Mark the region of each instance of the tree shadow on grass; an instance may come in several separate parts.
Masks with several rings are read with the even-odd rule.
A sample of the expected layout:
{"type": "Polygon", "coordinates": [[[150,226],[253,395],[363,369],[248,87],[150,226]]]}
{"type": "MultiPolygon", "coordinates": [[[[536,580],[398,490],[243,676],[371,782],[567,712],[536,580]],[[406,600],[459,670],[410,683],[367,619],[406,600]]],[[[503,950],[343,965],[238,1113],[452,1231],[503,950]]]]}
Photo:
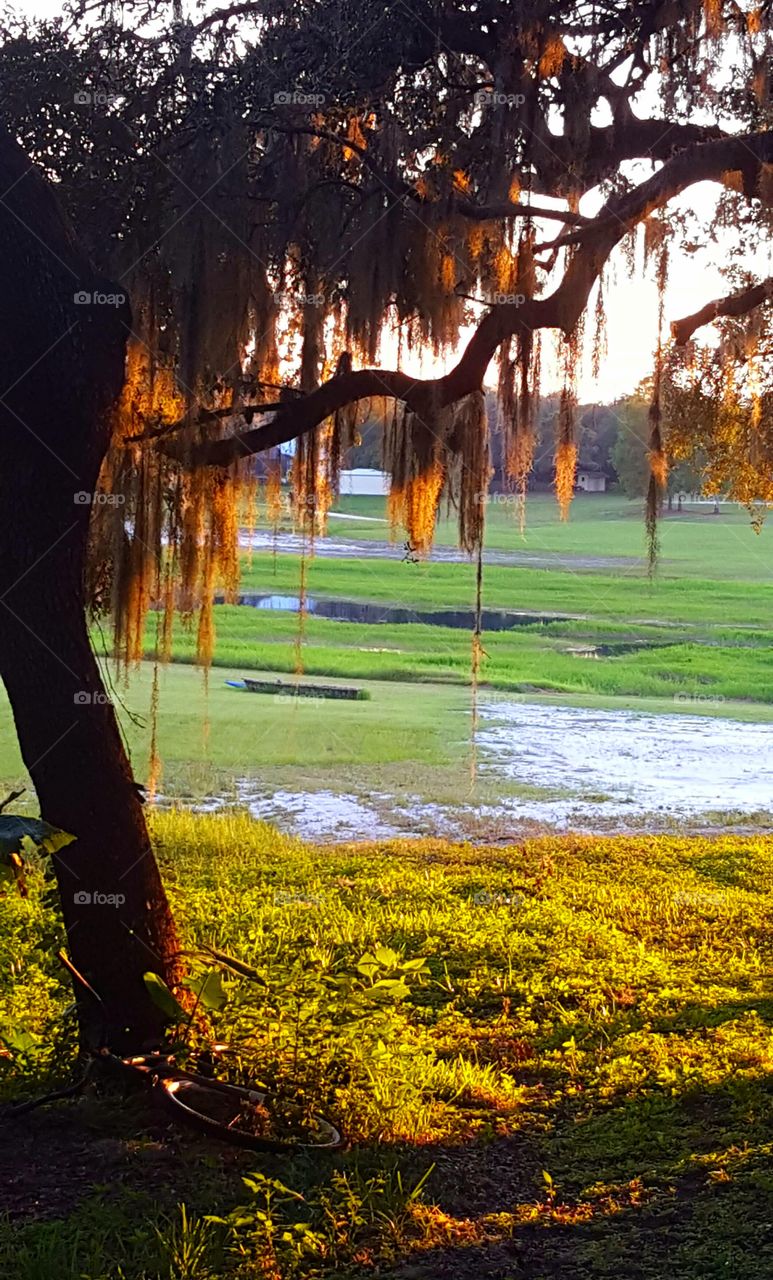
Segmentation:
{"type": "Polygon", "coordinates": [[[729,1077],[710,1089],[657,1090],[642,1097],[585,1110],[581,1103],[568,1107],[548,1132],[516,1135],[504,1144],[491,1144],[482,1160],[493,1191],[480,1184],[476,1166],[482,1156],[468,1162],[468,1150],[436,1150],[439,1173],[428,1182],[427,1193],[439,1210],[438,1231],[442,1236],[445,1213],[457,1224],[467,1218],[475,1226],[453,1244],[421,1245],[404,1264],[387,1273],[396,1280],[442,1280],[446,1277],[545,1280],[661,1280],[665,1274],[680,1280],[768,1280],[773,1273],[773,1217],[769,1207],[773,1186],[773,1083],[764,1075],[753,1079],[729,1077]],[[528,1153],[528,1163],[520,1165],[518,1151],[528,1153]]]}
{"type": "MultiPolygon", "coordinates": [[[[322,1223],[324,1203],[337,1179],[346,1178],[352,1196],[341,1213],[342,1231],[351,1236],[334,1262],[316,1259],[286,1275],[401,1280],[640,1280],[769,1280],[773,1273],[773,1173],[773,1080],[761,1072],[728,1075],[709,1088],[682,1081],[678,1088],[656,1087],[635,1096],[592,1101],[582,1093],[560,1095],[556,1111],[489,1115],[488,1138],[469,1142],[363,1146],[340,1154],[284,1158],[237,1151],[185,1135],[117,1098],[87,1099],[33,1115],[5,1129],[2,1175],[17,1173],[15,1192],[4,1199],[4,1208],[18,1218],[33,1248],[49,1248],[43,1237],[62,1219],[73,1250],[72,1266],[59,1266],[60,1280],[93,1275],[85,1241],[92,1229],[105,1231],[105,1245],[93,1241],[95,1275],[102,1276],[99,1248],[109,1257],[110,1239],[122,1222],[153,1237],[153,1212],[173,1213],[183,1200],[193,1214],[223,1214],[250,1199],[241,1177],[256,1169],[304,1195],[302,1215],[322,1223]],[[412,1201],[410,1192],[433,1165],[421,1196],[412,1201]]],[[[127,1280],[160,1274],[127,1258],[121,1260],[127,1280]]]]}
{"type": "Polygon", "coordinates": [[[650,1025],[652,1030],[659,1033],[717,1027],[755,1013],[764,1022],[773,1025],[773,997],[751,996],[747,999],[739,1000],[730,1000],[711,1006],[695,1003],[683,1005],[676,1014],[654,1018],[650,1025]]]}
{"type": "Polygon", "coordinates": [[[747,889],[757,894],[760,890],[760,886],[769,883],[770,869],[768,860],[757,853],[753,847],[741,845],[730,854],[727,849],[725,841],[720,841],[715,847],[708,845],[705,852],[690,860],[690,870],[721,888],[747,889]]]}

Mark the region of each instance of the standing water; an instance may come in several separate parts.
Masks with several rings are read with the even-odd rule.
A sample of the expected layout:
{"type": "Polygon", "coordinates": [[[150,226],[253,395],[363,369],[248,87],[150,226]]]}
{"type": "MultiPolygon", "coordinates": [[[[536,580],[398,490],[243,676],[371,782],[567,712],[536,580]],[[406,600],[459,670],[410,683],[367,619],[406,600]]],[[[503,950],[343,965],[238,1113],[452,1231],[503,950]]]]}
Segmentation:
{"type": "Polygon", "coordinates": [[[501,700],[481,704],[477,741],[480,796],[462,794],[453,802],[439,803],[422,793],[380,791],[339,790],[332,770],[320,790],[266,789],[255,776],[238,778],[232,795],[209,797],[201,808],[241,807],[287,831],[310,840],[359,840],[428,835],[451,839],[509,840],[537,830],[617,831],[678,829],[684,833],[714,829],[773,829],[773,724],[744,722],[710,716],[593,709],[501,700]]]}
{"type": "MultiPolygon", "coordinates": [[[[523,783],[570,793],[559,807],[587,822],[595,815],[610,817],[664,811],[682,819],[710,812],[750,813],[773,808],[773,724],[751,723],[700,715],[658,715],[635,711],[611,711],[520,703],[494,702],[481,709],[486,720],[478,737],[491,771],[523,783]]],[[[549,816],[543,803],[529,806],[534,816],[549,816]]],[[[547,808],[557,817],[555,804],[547,808]]]]}

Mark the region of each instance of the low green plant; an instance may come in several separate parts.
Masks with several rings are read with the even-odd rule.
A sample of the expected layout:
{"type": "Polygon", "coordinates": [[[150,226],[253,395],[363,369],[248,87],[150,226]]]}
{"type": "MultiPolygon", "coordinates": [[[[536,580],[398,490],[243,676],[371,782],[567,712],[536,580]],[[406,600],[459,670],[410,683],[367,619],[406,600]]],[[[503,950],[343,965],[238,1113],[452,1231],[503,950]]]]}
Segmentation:
{"type": "Polygon", "coordinates": [[[211,1218],[212,1222],[229,1228],[229,1252],[242,1265],[255,1266],[258,1274],[269,1276],[275,1274],[288,1279],[306,1274],[305,1266],[324,1255],[325,1245],[323,1237],[313,1230],[308,1217],[300,1216],[299,1205],[305,1205],[304,1195],[287,1187],[279,1179],[257,1172],[243,1179],[244,1186],[253,1194],[250,1202],[233,1210],[226,1218],[211,1218]]]}
{"type": "Polygon", "coordinates": [[[185,1203],[180,1203],[177,1208],[177,1215],[155,1229],[161,1256],[161,1274],[164,1280],[207,1280],[214,1275],[215,1256],[219,1239],[214,1230],[215,1221],[190,1215],[185,1203]]]}
{"type": "Polygon", "coordinates": [[[149,971],[144,977],[150,995],[169,1022],[169,1049],[190,1066],[196,1066],[203,1055],[212,1062],[212,1045],[196,1014],[206,1012],[213,1039],[218,1042],[215,1065],[235,1083],[254,1085],[269,1092],[268,1109],[271,1125],[262,1135],[298,1139],[316,1127],[316,1114],[335,1106],[337,1087],[359,1081],[375,1098],[390,1074],[389,1043],[398,1042],[406,1052],[406,1019],[399,1006],[430,973],[426,957],[404,958],[396,949],[379,944],[364,953],[353,967],[335,960],[334,952],[317,947],[311,964],[308,956],[279,972],[255,968],[209,946],[203,956],[215,959],[220,969],[196,966],[185,984],[197,999],[187,1012],[157,975],[149,971]],[[251,1064],[260,1061],[259,1079],[251,1064]]]}
{"type": "MultiPolygon", "coordinates": [[[[108,1089],[25,1119],[0,1146],[0,1179],[15,1219],[0,1222],[0,1275],[30,1280],[167,1280],[181,1272],[196,1280],[357,1280],[376,1274],[477,1274],[515,1259],[524,1276],[660,1280],[665,1257],[676,1280],[769,1280],[773,1267],[768,1208],[773,1121],[770,1087],[773,843],[770,837],[554,837],[489,848],[431,840],[316,848],[239,815],[217,818],[175,813],[153,816],[154,841],[192,965],[190,983],[202,1002],[215,998],[211,1031],[234,1050],[214,1069],[235,1080],[271,1082],[287,1097],[304,1097],[344,1131],[348,1146],[340,1152],[249,1157],[178,1131],[108,1089]],[[11,1190],[23,1178],[31,1179],[25,1202],[11,1190]]],[[[46,1087],[51,1077],[50,1043],[72,998],[55,961],[59,922],[41,873],[30,858],[27,899],[13,891],[0,898],[0,1016],[37,1036],[35,1047],[0,1058],[0,1084],[6,1098],[46,1087]]],[[[169,1024],[192,1062],[205,1040],[183,1019],[169,1024]]]]}

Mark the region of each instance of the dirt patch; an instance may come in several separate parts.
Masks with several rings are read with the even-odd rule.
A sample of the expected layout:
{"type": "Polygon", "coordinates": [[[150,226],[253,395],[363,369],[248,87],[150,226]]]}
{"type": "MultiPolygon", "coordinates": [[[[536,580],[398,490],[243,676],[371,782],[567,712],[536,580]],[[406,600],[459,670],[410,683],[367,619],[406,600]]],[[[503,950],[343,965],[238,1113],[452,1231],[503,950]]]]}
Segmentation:
{"type": "Polygon", "coordinates": [[[144,1191],[159,1200],[181,1196],[181,1181],[195,1185],[205,1159],[211,1175],[213,1160],[221,1177],[233,1169],[234,1185],[238,1185],[241,1168],[246,1167],[243,1153],[213,1146],[183,1135],[132,1099],[121,1107],[89,1096],[79,1100],[54,1105],[15,1119],[3,1118],[0,1148],[0,1214],[18,1222],[62,1218],[98,1191],[109,1197],[111,1189],[144,1191]]]}

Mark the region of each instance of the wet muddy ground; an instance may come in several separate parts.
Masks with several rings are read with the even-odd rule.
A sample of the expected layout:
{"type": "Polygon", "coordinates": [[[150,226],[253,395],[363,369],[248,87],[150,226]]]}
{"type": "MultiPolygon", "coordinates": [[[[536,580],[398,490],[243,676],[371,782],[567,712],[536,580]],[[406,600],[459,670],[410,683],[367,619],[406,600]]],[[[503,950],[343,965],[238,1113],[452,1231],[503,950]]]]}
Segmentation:
{"type": "MultiPolygon", "coordinates": [[[[350,782],[346,791],[337,791],[333,777],[315,790],[267,789],[257,777],[241,777],[229,792],[194,802],[197,809],[241,808],[303,838],[318,841],[382,839],[404,836],[435,835],[450,839],[507,840],[541,831],[629,832],[634,830],[691,832],[717,830],[773,830],[773,725],[696,715],[659,714],[626,710],[597,710],[496,699],[481,705],[477,749],[477,783],[442,803],[420,792],[359,790],[350,782]]],[[[162,797],[160,803],[174,803],[174,797],[162,797]]]]}
{"type": "MultiPolygon", "coordinates": [[[[647,563],[645,557],[621,556],[601,556],[520,551],[504,551],[487,548],[484,553],[484,562],[493,565],[539,568],[562,568],[576,570],[629,570],[636,567],[646,570],[647,563]]],[[[385,540],[354,539],[334,536],[316,538],[313,551],[317,557],[339,559],[368,558],[402,560],[407,556],[404,543],[385,540]]],[[[250,531],[243,529],[240,534],[241,548],[289,554],[299,554],[308,549],[307,540],[297,534],[267,530],[250,531]]],[[[435,544],[427,559],[439,563],[469,563],[471,558],[467,553],[452,546],[435,544]]]]}

